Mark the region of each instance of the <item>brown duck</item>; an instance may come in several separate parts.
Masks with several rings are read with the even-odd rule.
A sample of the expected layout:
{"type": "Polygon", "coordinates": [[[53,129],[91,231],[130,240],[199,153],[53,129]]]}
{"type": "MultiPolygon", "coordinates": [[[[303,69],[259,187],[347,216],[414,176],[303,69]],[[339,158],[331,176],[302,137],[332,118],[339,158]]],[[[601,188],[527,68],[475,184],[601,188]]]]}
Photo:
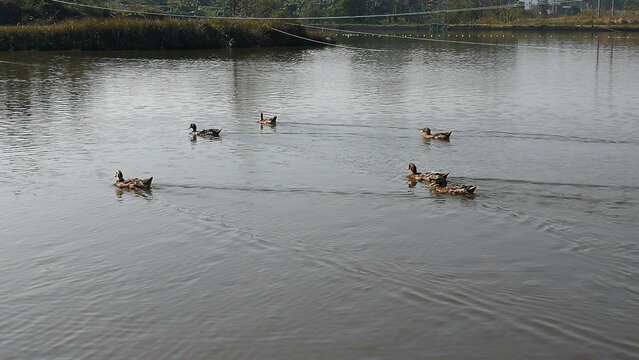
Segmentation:
{"type": "Polygon", "coordinates": [[[132,189],[146,189],[150,188],[152,183],[153,177],[143,179],[135,178],[127,179],[125,180],[121,171],[117,170],[114,177],[118,178],[115,183],[115,186],[119,188],[132,189]]]}
{"type": "Polygon", "coordinates": [[[444,178],[439,178],[431,182],[431,185],[435,185],[434,190],[440,193],[445,193],[454,195],[458,195],[473,196],[477,186],[459,185],[461,186],[453,185],[447,185],[447,180],[444,178]]]}
{"type": "Polygon", "coordinates": [[[440,178],[446,179],[448,173],[431,172],[419,173],[416,168],[415,164],[410,163],[406,170],[410,170],[411,172],[410,176],[411,180],[421,181],[423,180],[427,180],[432,182],[440,178]]]}
{"type": "Polygon", "coordinates": [[[449,140],[451,135],[452,131],[447,132],[443,133],[439,133],[431,134],[431,132],[430,128],[426,127],[419,132],[423,134],[424,134],[424,139],[428,139],[449,140]]]}
{"type": "Polygon", "coordinates": [[[263,113],[260,113],[260,120],[257,122],[263,125],[265,124],[274,126],[276,123],[277,116],[276,116],[265,118],[264,117],[263,113]]]}

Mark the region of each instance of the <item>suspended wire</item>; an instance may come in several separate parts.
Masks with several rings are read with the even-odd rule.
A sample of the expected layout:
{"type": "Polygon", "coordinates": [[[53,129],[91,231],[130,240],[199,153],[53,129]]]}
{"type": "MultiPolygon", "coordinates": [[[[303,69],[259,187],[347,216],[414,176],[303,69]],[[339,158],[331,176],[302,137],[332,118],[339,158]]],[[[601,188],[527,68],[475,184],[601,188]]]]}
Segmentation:
{"type": "MultiPolygon", "coordinates": [[[[287,22],[286,24],[324,31],[348,33],[362,35],[393,38],[406,39],[421,41],[453,43],[475,45],[499,47],[522,47],[535,49],[552,50],[562,50],[562,48],[558,48],[539,46],[512,44],[502,44],[479,42],[455,40],[413,37],[402,35],[384,34],[350,30],[331,28],[321,26],[287,22]]],[[[556,3],[559,4],[564,4],[569,3],[582,2],[582,0],[567,0],[556,3]]],[[[473,10],[478,8],[469,8],[473,10]]],[[[447,10],[440,10],[443,12],[447,10]]],[[[433,12],[439,12],[439,10],[433,12]]]]}
{"type": "Polygon", "coordinates": [[[0,64],[6,64],[19,65],[28,66],[32,66],[34,65],[20,62],[6,61],[0,60],[0,64]]]}
{"type": "Polygon", "coordinates": [[[289,25],[294,25],[314,29],[326,31],[349,33],[382,37],[395,38],[408,39],[420,41],[440,42],[444,42],[466,44],[490,46],[515,47],[518,45],[508,44],[502,44],[486,43],[465,41],[449,40],[441,39],[423,38],[413,37],[402,35],[383,34],[377,33],[366,32],[323,27],[321,26],[308,25],[292,23],[285,23],[289,25]]]}
{"type": "MultiPolygon", "coordinates": [[[[546,50],[565,50],[565,48],[515,44],[503,44],[479,42],[454,40],[414,37],[403,35],[398,35],[374,33],[368,32],[331,28],[313,25],[307,25],[295,23],[285,23],[287,24],[325,31],[334,32],[341,32],[375,37],[383,37],[405,39],[420,41],[422,41],[452,43],[499,47],[524,48],[546,50]]],[[[571,49],[571,50],[592,52],[597,50],[595,49],[571,49]]]]}
{"type": "Polygon", "coordinates": [[[76,3],[63,0],[50,0],[54,2],[72,6],[117,12],[157,16],[186,18],[203,19],[247,20],[328,20],[351,19],[375,18],[405,16],[414,16],[444,13],[448,13],[474,11],[523,7],[525,4],[511,4],[469,8],[449,9],[425,11],[387,14],[355,15],[334,16],[312,17],[280,17],[276,18],[270,17],[243,17],[221,16],[209,16],[165,13],[157,12],[152,12],[104,7],[100,6],[76,3]]]}
{"type": "Polygon", "coordinates": [[[331,46],[355,50],[380,52],[389,51],[385,49],[380,49],[362,48],[336,44],[321,41],[304,37],[294,34],[278,29],[268,26],[266,27],[270,29],[292,37],[293,37],[321,44],[331,46]]]}

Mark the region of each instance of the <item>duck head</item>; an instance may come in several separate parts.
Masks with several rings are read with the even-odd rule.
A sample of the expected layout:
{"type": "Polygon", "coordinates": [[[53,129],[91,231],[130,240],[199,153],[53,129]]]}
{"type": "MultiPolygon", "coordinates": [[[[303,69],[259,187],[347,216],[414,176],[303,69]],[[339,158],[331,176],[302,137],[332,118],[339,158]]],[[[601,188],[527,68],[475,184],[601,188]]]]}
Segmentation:
{"type": "Polygon", "coordinates": [[[430,135],[431,133],[431,132],[430,128],[426,127],[424,128],[419,132],[421,133],[425,133],[426,135],[430,135]]]}
{"type": "Polygon", "coordinates": [[[114,177],[118,178],[119,181],[124,181],[123,175],[121,171],[119,170],[117,170],[114,177]]]}
{"type": "Polygon", "coordinates": [[[447,182],[446,178],[442,177],[438,177],[434,182],[433,185],[436,185],[440,187],[445,187],[447,186],[447,182]]]}
{"type": "Polygon", "coordinates": [[[417,170],[415,164],[411,163],[410,163],[407,168],[406,170],[410,170],[413,174],[417,174],[417,170]]]}
{"type": "Polygon", "coordinates": [[[192,129],[193,133],[194,132],[198,131],[196,130],[197,128],[195,124],[194,123],[190,124],[190,125],[188,129],[192,129]]]}

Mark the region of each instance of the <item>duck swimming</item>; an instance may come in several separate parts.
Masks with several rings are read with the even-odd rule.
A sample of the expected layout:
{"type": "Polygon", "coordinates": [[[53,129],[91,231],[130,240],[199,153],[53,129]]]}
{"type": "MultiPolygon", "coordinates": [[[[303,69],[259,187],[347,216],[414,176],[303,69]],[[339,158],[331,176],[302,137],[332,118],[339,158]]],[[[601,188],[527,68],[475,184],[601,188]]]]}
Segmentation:
{"type": "Polygon", "coordinates": [[[427,180],[432,182],[436,180],[441,178],[446,180],[448,173],[429,172],[421,173],[417,172],[415,164],[410,163],[406,170],[410,170],[411,172],[410,176],[411,180],[421,181],[423,180],[427,180]]]}
{"type": "Polygon", "coordinates": [[[431,182],[431,186],[433,185],[435,186],[434,191],[441,193],[446,193],[454,195],[458,195],[473,196],[477,186],[473,186],[463,185],[459,186],[455,185],[447,185],[447,180],[444,178],[439,178],[431,182]]]}
{"type": "Polygon", "coordinates": [[[143,179],[135,178],[127,179],[125,180],[121,171],[117,170],[114,177],[118,178],[115,183],[115,186],[119,188],[132,189],[146,189],[150,188],[152,183],[153,177],[143,179]]]}
{"type": "Polygon", "coordinates": [[[447,132],[443,133],[439,133],[431,134],[431,132],[430,128],[426,127],[419,132],[424,134],[424,138],[427,139],[450,140],[449,139],[452,132],[452,131],[447,132]]]}
{"type": "Polygon", "coordinates": [[[276,123],[277,116],[270,117],[266,118],[264,118],[263,113],[260,113],[260,120],[258,120],[258,123],[262,124],[266,124],[274,126],[276,123]]]}
{"type": "Polygon", "coordinates": [[[192,136],[202,136],[202,137],[206,136],[219,137],[219,135],[222,130],[223,129],[214,129],[216,128],[208,129],[204,129],[200,131],[197,131],[197,127],[193,122],[188,129],[192,129],[191,133],[189,134],[192,136]]]}

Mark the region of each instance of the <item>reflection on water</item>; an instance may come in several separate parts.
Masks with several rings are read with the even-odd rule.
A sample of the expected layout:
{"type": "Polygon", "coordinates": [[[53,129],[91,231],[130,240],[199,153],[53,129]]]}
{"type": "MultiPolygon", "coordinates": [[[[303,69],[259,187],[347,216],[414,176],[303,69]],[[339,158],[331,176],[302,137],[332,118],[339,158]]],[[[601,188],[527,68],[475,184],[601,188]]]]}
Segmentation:
{"type": "Polygon", "coordinates": [[[135,188],[131,189],[127,188],[121,188],[115,187],[115,192],[117,197],[120,198],[125,194],[129,194],[129,193],[149,199],[152,199],[153,192],[151,188],[135,188]]]}
{"type": "Polygon", "coordinates": [[[390,49],[386,52],[357,52],[340,49],[242,49],[183,52],[32,52],[0,53],[0,190],[3,287],[0,296],[5,315],[0,322],[0,358],[136,358],[143,354],[158,358],[306,358],[315,353],[324,358],[502,357],[507,356],[629,358],[639,355],[637,308],[639,297],[636,234],[638,230],[637,102],[629,100],[639,87],[631,75],[639,72],[639,41],[624,34],[459,33],[434,35],[467,43],[435,42],[360,36],[340,37],[347,45],[390,49]],[[449,183],[479,185],[474,199],[437,194],[425,183],[411,183],[404,167],[411,162],[428,171],[450,172],[449,183]],[[114,170],[154,176],[153,190],[127,191],[113,187],[114,170]],[[220,138],[189,139],[186,128],[191,123],[224,129],[220,138]],[[449,142],[426,140],[418,132],[424,127],[454,131],[449,142]],[[259,112],[278,115],[278,128],[258,125],[259,112]]]}

